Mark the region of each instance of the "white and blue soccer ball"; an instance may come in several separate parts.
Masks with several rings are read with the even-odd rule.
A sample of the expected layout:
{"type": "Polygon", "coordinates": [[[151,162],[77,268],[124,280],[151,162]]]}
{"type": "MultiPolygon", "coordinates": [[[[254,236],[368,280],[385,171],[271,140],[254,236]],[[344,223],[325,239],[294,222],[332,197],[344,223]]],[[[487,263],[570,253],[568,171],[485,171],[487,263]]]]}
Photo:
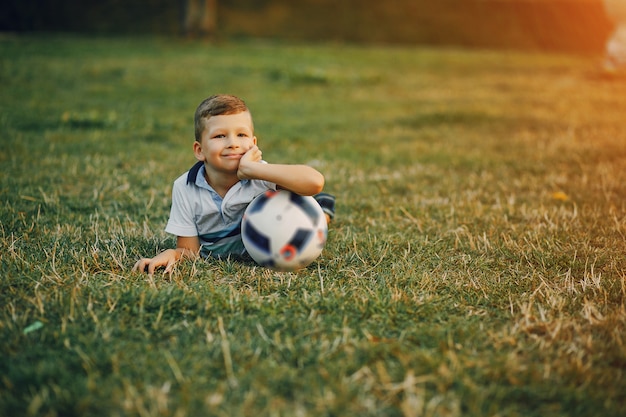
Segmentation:
{"type": "Polygon", "coordinates": [[[328,231],[326,219],[323,210],[313,197],[303,196],[284,190],[268,191],[255,198],[248,206],[243,216],[241,233],[244,246],[249,254],[257,264],[278,271],[294,271],[305,267],[319,257],[325,245],[328,231]]]}

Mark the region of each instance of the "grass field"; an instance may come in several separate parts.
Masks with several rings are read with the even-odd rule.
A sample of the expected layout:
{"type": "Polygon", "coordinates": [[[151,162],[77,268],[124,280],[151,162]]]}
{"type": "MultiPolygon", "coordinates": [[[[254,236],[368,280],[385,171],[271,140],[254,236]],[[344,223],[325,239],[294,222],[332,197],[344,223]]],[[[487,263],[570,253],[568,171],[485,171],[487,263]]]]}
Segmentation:
{"type": "Polygon", "coordinates": [[[626,409],[626,80],[601,78],[591,57],[444,49],[360,47],[337,44],[297,45],[256,42],[215,45],[162,39],[7,37],[0,38],[0,261],[0,416],[623,416],[626,409]],[[338,211],[322,258],[298,273],[277,273],[236,261],[181,263],[172,276],[155,275],[152,279],[129,270],[137,259],[175,245],[163,231],[168,216],[172,181],[192,165],[193,111],[202,98],[221,91],[243,96],[253,111],[260,145],[268,162],[310,163],[326,175],[327,191],[338,195],[338,211]]]}

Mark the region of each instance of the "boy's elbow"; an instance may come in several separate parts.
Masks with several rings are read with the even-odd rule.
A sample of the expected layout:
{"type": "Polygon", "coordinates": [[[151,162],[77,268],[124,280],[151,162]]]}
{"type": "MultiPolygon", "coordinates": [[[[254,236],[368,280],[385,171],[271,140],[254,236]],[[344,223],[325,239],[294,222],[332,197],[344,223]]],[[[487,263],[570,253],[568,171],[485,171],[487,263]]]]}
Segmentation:
{"type": "Polygon", "coordinates": [[[312,188],[312,191],[308,194],[312,195],[315,195],[321,193],[323,189],[323,186],[320,186],[312,188]]]}
{"type": "Polygon", "coordinates": [[[313,191],[311,195],[319,194],[323,189],[325,184],[325,180],[324,176],[320,174],[316,180],[312,183],[312,187],[311,187],[313,191]]]}

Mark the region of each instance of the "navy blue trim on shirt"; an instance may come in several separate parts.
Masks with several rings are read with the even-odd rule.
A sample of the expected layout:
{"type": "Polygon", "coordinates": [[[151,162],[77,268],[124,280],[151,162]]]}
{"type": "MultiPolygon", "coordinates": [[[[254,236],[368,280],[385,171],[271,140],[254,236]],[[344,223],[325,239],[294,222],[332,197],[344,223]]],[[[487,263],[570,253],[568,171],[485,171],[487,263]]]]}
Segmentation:
{"type": "Polygon", "coordinates": [[[239,235],[241,234],[241,221],[230,230],[224,230],[217,233],[211,233],[200,236],[203,244],[213,244],[219,242],[220,240],[239,235]]]}
{"type": "Polygon", "coordinates": [[[194,184],[195,184],[197,176],[199,171],[202,167],[204,163],[201,161],[199,161],[189,170],[186,182],[187,185],[194,184]]]}

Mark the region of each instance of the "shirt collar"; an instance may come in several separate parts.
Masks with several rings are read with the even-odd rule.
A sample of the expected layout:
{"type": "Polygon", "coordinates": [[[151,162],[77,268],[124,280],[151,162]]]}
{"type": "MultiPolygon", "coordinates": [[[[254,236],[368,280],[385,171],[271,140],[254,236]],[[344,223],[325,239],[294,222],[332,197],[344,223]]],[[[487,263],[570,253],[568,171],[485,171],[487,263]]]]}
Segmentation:
{"type": "MultiPolygon", "coordinates": [[[[205,177],[205,169],[203,161],[199,161],[189,170],[186,183],[188,184],[194,184],[199,187],[215,192],[213,188],[207,181],[205,177]]],[[[246,185],[250,180],[240,180],[241,185],[246,185]]]]}

